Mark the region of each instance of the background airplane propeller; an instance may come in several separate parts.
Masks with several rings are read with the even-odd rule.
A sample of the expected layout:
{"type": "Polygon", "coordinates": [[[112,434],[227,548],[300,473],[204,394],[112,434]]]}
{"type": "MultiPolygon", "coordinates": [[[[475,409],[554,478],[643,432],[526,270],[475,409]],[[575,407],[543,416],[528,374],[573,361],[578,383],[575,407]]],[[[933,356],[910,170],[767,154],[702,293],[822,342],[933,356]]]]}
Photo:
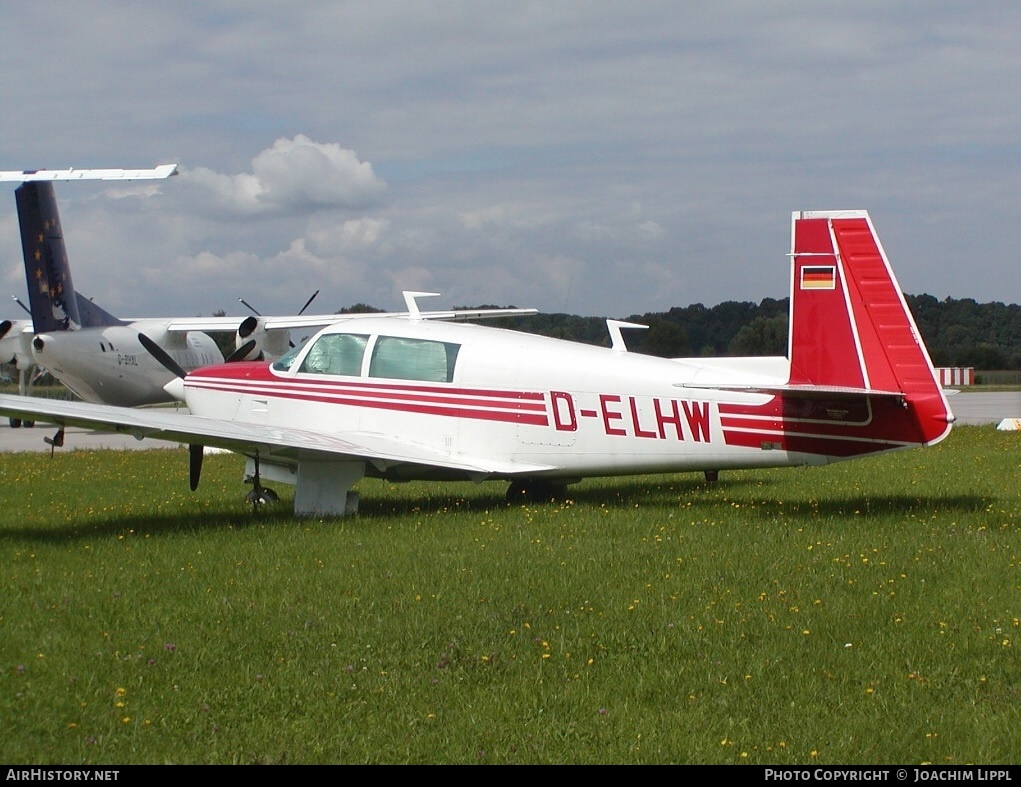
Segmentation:
{"type": "Polygon", "coordinates": [[[187,373],[168,353],[153,340],[144,333],[139,332],[138,337],[141,344],[161,365],[177,377],[184,379],[187,373]]]}
{"type": "MultiPolygon", "coordinates": [[[[238,361],[245,360],[249,353],[257,346],[258,342],[253,337],[240,345],[224,359],[226,363],[232,363],[238,361]]],[[[249,336],[254,332],[258,325],[258,321],[253,317],[247,317],[240,325],[237,332],[240,338],[245,338],[249,336]]],[[[259,357],[254,360],[262,360],[262,352],[259,357]]]]}
{"type": "MultiPolygon", "coordinates": [[[[252,316],[244,320],[239,327],[237,332],[239,339],[245,339],[253,334],[259,326],[259,321],[252,316]]],[[[239,346],[230,356],[227,361],[239,360],[248,354],[258,344],[254,338],[239,346]]],[[[303,315],[307,309],[319,294],[321,290],[317,289],[307,300],[298,312],[298,316],[303,315]]],[[[257,317],[262,317],[262,314],[243,298],[239,296],[238,300],[257,317]]],[[[288,344],[292,350],[295,346],[294,342],[289,340],[288,344]]]]}

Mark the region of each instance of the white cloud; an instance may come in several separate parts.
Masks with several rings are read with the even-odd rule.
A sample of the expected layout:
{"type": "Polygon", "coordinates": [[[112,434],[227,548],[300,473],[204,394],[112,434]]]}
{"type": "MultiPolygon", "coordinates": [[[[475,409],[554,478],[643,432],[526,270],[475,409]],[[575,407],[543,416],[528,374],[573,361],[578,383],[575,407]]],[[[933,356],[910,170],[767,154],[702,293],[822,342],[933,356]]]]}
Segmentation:
{"type": "Polygon", "coordinates": [[[306,239],[309,245],[321,254],[369,253],[383,250],[386,236],[391,222],[387,219],[366,217],[338,222],[331,216],[326,219],[313,219],[309,223],[306,239]]]}
{"type": "Polygon", "coordinates": [[[361,209],[379,204],[386,193],[386,183],[376,176],[370,163],[361,161],[354,151],[343,148],[337,143],[318,143],[299,133],[292,139],[277,139],[272,146],[256,155],[252,161],[252,172],[229,175],[215,172],[205,167],[182,170],[182,180],[208,191],[218,206],[231,213],[245,215],[330,209],[361,209]]]}

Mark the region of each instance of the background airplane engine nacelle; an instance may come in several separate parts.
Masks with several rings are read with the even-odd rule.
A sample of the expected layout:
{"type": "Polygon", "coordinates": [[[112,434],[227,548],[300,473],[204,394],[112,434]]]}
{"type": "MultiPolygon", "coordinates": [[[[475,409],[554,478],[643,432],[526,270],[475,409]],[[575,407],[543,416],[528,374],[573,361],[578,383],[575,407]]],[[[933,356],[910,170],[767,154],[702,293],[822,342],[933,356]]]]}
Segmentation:
{"type": "Polygon", "coordinates": [[[235,337],[235,351],[232,355],[231,360],[255,361],[260,360],[272,360],[284,354],[289,348],[289,331],[280,329],[266,330],[264,319],[250,315],[240,325],[235,337]]]}
{"type": "Polygon", "coordinates": [[[18,371],[27,369],[34,365],[32,350],[32,339],[31,322],[23,320],[2,320],[0,324],[0,363],[7,364],[13,364],[18,371]]]}
{"type": "Polygon", "coordinates": [[[4,320],[0,322],[0,363],[6,364],[15,362],[18,349],[18,336],[11,333],[14,324],[9,320],[4,320]]]}

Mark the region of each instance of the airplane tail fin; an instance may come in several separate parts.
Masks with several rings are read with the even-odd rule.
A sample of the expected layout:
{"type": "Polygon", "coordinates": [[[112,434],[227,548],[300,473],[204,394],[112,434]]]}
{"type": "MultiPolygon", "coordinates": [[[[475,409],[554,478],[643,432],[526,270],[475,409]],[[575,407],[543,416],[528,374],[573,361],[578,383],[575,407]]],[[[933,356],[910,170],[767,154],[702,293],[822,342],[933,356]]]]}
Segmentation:
{"type": "Polygon", "coordinates": [[[861,394],[896,402],[898,411],[880,407],[875,414],[888,413],[889,426],[872,425],[892,439],[915,444],[933,444],[948,435],[953,418],[927,352],[867,211],[828,211],[824,212],[794,212],[792,223],[791,319],[789,345],[790,373],[789,385],[808,390],[815,388],[861,394]]]}
{"type": "Polygon", "coordinates": [[[95,327],[120,324],[117,318],[76,293],[74,288],[67,256],[52,182],[32,181],[24,183],[15,190],[21,233],[22,245],[33,325],[36,333],[74,330],[83,327],[95,327]]]}

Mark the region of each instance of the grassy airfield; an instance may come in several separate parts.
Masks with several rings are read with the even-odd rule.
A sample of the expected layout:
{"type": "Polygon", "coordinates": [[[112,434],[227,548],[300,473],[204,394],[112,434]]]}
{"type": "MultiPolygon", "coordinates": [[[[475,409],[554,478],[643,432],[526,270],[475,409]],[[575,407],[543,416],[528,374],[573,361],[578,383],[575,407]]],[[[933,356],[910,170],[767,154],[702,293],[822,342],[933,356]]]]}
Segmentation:
{"type": "Polygon", "coordinates": [[[0,455],[0,761],[8,763],[452,763],[1016,763],[1021,749],[1021,434],[965,426],[939,447],[816,469],[724,473],[714,488],[695,475],[586,481],[563,504],[506,507],[503,485],[361,483],[361,514],[347,521],[295,521],[284,513],[252,513],[243,503],[238,458],[209,456],[199,493],[187,492],[185,451],[0,455]]]}

